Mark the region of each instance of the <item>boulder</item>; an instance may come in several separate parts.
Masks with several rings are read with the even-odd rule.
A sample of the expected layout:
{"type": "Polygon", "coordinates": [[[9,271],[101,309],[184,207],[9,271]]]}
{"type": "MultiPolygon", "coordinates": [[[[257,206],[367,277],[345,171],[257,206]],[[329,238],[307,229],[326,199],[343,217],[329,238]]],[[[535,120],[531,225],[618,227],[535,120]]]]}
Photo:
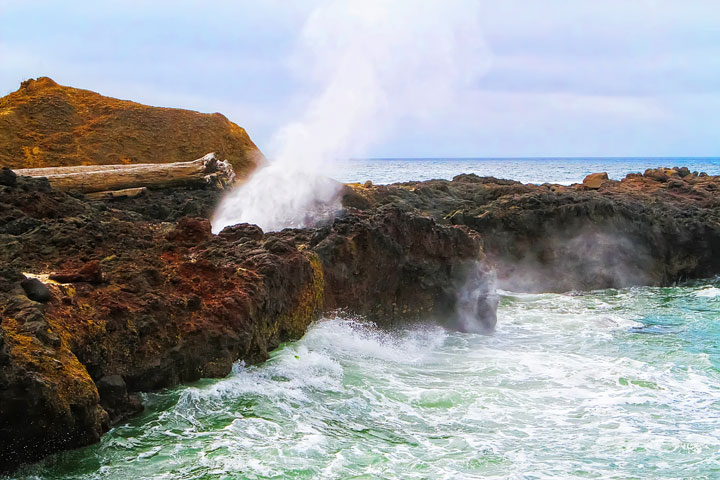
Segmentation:
{"type": "Polygon", "coordinates": [[[52,298],[52,294],[46,285],[37,278],[26,278],[21,282],[21,286],[29,299],[38,302],[48,302],[52,298]]]}
{"type": "Polygon", "coordinates": [[[243,223],[225,227],[219,234],[219,236],[233,242],[242,239],[254,240],[256,241],[263,238],[264,234],[261,228],[257,225],[245,223],[243,223]]]}
{"type": "Polygon", "coordinates": [[[115,405],[124,403],[124,400],[127,395],[127,389],[126,384],[121,375],[106,375],[99,379],[96,383],[101,402],[111,405],[115,405]]]}
{"type": "Polygon", "coordinates": [[[10,169],[4,166],[0,171],[0,185],[12,187],[16,185],[17,181],[17,175],[10,169]]]}
{"type": "Polygon", "coordinates": [[[656,169],[648,169],[644,172],[644,176],[651,179],[655,180],[659,182],[667,182],[668,178],[667,170],[662,168],[658,168],[656,169]]]}
{"type": "Polygon", "coordinates": [[[166,235],[166,239],[172,242],[175,242],[184,246],[191,246],[196,244],[211,237],[211,231],[212,227],[210,221],[204,218],[182,217],[174,228],[166,235]]]}
{"type": "Polygon", "coordinates": [[[601,173],[594,173],[587,175],[583,181],[583,185],[587,188],[592,189],[599,189],[608,179],[608,175],[605,171],[601,173]]]}

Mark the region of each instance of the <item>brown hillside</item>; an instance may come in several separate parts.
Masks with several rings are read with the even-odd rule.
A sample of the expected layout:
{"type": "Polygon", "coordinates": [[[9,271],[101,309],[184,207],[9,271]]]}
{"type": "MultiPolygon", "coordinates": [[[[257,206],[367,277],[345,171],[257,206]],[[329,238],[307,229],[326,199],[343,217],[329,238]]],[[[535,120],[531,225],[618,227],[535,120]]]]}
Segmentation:
{"type": "Polygon", "coordinates": [[[219,113],[205,114],[187,110],[152,107],[129,101],[106,97],[91,91],[62,86],[47,77],[22,82],[20,89],[0,99],[0,167],[25,168],[103,164],[163,163],[194,160],[211,151],[217,152],[231,163],[240,178],[247,176],[262,159],[262,155],[244,130],[219,113]]]}

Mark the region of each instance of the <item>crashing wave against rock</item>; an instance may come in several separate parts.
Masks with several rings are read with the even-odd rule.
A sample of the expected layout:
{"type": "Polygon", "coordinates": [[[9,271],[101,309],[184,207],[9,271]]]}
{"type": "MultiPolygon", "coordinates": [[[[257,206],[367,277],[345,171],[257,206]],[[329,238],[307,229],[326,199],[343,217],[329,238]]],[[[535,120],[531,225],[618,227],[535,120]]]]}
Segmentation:
{"type": "Polygon", "coordinates": [[[391,207],[362,211],[350,209],[324,227],[264,233],[255,225],[242,224],[228,227],[213,236],[208,218],[221,193],[215,189],[149,191],[141,197],[93,201],[51,189],[46,180],[15,176],[7,169],[1,175],[13,180],[0,187],[0,238],[6,247],[0,251],[0,426],[0,464],[8,468],[53,452],[95,442],[109,426],[142,408],[135,394],[205,377],[227,376],[234,361],[260,362],[282,342],[299,338],[313,320],[330,310],[363,315],[387,326],[401,319],[453,318],[457,299],[454,289],[483,258],[478,237],[465,227],[440,225],[431,219],[391,207]],[[21,285],[28,275],[48,294],[42,298],[30,295],[21,285]]]}
{"type": "Polygon", "coordinates": [[[523,185],[517,182],[463,175],[451,181],[412,182],[390,186],[352,185],[341,191],[342,212],[321,226],[270,233],[248,224],[229,226],[214,236],[208,219],[221,194],[218,190],[177,188],[130,198],[93,200],[52,190],[46,180],[15,176],[10,170],[0,170],[0,237],[6,247],[0,251],[0,446],[1,464],[9,468],[52,452],[94,442],[112,424],[141,409],[136,393],[209,376],[225,376],[238,358],[250,363],[264,360],[279,343],[300,337],[310,322],[329,310],[361,315],[387,327],[398,321],[433,319],[464,331],[486,331],[494,328],[497,299],[491,266],[497,270],[497,284],[504,289],[557,291],[617,287],[639,284],[661,285],[720,273],[720,204],[716,194],[720,178],[686,173],[681,169],[661,169],[591,186],[523,185]]]}

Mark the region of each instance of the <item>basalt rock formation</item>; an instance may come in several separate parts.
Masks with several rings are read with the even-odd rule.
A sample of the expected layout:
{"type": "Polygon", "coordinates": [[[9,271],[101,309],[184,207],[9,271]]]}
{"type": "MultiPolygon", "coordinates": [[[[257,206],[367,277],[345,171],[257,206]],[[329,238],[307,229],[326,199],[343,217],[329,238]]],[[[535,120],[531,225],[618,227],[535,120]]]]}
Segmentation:
{"type": "Polygon", "coordinates": [[[218,190],[178,188],[132,198],[100,200],[53,190],[45,179],[17,177],[8,169],[0,170],[0,368],[0,465],[4,470],[57,451],[96,442],[108,427],[142,408],[136,393],[198,379],[228,375],[234,361],[260,362],[282,342],[299,338],[322,313],[342,308],[348,314],[366,314],[384,325],[397,318],[450,315],[458,299],[453,289],[470,277],[488,324],[494,324],[493,300],[485,301],[489,294],[479,237],[463,226],[439,226],[434,220],[390,207],[364,210],[348,209],[330,224],[316,228],[264,234],[256,225],[234,225],[213,236],[208,219],[221,194],[218,190]]]}
{"type": "Polygon", "coordinates": [[[324,273],[324,310],[360,316],[383,326],[421,320],[434,320],[460,330],[489,332],[495,328],[497,303],[494,281],[486,262],[478,236],[465,227],[439,225],[433,219],[390,206],[365,211],[346,211],[331,223],[314,229],[281,233],[311,249],[319,257],[324,273]],[[472,290],[476,295],[473,307],[477,318],[470,324],[462,322],[458,294],[463,288],[472,290]]]}
{"type": "Polygon", "coordinates": [[[591,185],[525,185],[511,181],[462,174],[451,181],[411,182],[387,186],[353,185],[342,191],[344,210],[323,225],[266,234],[255,225],[239,224],[212,235],[209,220],[222,192],[209,188],[175,188],[127,198],[98,198],[53,190],[47,180],[17,176],[8,169],[0,169],[0,352],[0,464],[5,470],[57,451],[95,442],[109,426],[141,409],[136,393],[206,377],[225,376],[235,361],[260,362],[282,342],[299,338],[311,322],[327,312],[363,316],[387,327],[402,320],[437,319],[464,330],[487,331],[494,327],[497,302],[490,266],[496,268],[500,287],[524,291],[559,291],[640,285],[666,285],[677,281],[720,273],[720,179],[679,169],[655,169],[614,182],[599,175],[591,185]]]}
{"type": "Polygon", "coordinates": [[[691,172],[686,168],[661,168],[629,175],[620,181],[606,180],[606,175],[593,176],[591,185],[524,185],[517,182],[473,175],[459,175],[451,181],[437,180],[383,186],[353,185],[353,192],[346,203],[362,208],[375,208],[379,205],[390,205],[431,217],[440,223],[466,226],[478,233],[489,261],[497,269],[499,288],[527,292],[584,290],[625,287],[635,285],[668,285],[688,279],[708,277],[720,273],[720,178],[691,172]]]}
{"type": "Polygon", "coordinates": [[[62,86],[46,77],[24,81],[18,90],[0,99],[0,167],[25,168],[89,165],[160,163],[180,162],[198,158],[209,152],[217,152],[219,156],[231,163],[237,176],[244,179],[264,158],[243,129],[219,113],[205,114],[187,110],[152,107],[129,101],[107,97],[91,91],[62,86]]]}

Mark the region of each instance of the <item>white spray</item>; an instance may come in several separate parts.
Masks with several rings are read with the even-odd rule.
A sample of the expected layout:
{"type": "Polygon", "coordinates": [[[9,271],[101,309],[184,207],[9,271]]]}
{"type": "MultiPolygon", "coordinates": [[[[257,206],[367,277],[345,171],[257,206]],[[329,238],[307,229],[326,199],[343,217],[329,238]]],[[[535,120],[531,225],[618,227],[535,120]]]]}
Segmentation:
{"type": "Polygon", "coordinates": [[[244,222],[257,224],[266,231],[310,225],[331,208],[341,184],[326,178],[336,160],[364,154],[367,148],[382,139],[399,122],[417,122],[442,113],[444,107],[461,100],[462,93],[486,70],[489,57],[480,33],[476,2],[463,0],[430,1],[416,0],[351,0],[324,2],[310,14],[303,28],[295,63],[307,80],[320,86],[320,93],[311,100],[302,118],[281,128],[274,137],[270,146],[271,162],[224,198],[214,215],[213,228],[216,233],[226,226],[244,222]]]}

